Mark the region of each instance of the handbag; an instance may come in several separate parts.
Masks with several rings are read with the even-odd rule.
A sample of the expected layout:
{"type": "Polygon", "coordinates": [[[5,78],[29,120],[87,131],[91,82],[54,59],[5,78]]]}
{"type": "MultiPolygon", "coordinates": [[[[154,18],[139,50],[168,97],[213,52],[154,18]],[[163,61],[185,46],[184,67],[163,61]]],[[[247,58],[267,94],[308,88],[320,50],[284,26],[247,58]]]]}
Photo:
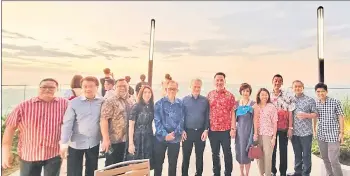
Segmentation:
{"type": "Polygon", "coordinates": [[[260,159],[262,157],[263,153],[260,146],[257,144],[255,145],[250,146],[248,153],[248,157],[251,159],[260,159]]]}

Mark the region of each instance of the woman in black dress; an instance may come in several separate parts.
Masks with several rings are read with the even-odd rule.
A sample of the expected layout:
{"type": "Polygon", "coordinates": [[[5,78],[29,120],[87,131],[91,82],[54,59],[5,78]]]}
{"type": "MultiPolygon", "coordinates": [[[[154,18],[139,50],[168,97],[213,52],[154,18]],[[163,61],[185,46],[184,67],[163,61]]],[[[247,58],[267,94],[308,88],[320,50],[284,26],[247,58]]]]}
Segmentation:
{"type": "Polygon", "coordinates": [[[154,138],[152,124],[154,117],[154,98],[152,90],[148,85],[144,85],[141,89],[138,95],[137,102],[133,107],[130,114],[128,124],[128,135],[126,149],[126,160],[146,159],[150,159],[151,169],[153,168],[153,144],[154,138]]]}

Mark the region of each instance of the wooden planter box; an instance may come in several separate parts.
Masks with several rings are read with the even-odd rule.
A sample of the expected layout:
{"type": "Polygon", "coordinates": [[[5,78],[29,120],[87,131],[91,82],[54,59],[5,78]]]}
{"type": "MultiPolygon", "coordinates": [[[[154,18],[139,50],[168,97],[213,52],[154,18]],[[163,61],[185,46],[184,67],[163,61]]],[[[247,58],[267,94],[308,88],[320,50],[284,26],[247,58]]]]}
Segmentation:
{"type": "Polygon", "coordinates": [[[150,176],[150,164],[148,159],[143,159],[145,160],[134,160],[117,163],[95,171],[95,176],[150,176]]]}

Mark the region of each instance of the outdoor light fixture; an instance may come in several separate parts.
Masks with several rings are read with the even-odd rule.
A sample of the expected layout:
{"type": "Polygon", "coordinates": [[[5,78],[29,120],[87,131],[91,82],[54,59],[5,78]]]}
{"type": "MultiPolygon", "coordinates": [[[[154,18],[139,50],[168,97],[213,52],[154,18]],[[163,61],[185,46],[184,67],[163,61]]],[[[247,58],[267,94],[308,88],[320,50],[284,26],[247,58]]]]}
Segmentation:
{"type": "Polygon", "coordinates": [[[317,38],[318,44],[318,54],[319,72],[319,82],[324,82],[324,10],[322,6],[319,6],[317,10],[317,34],[318,40],[317,38]]]}
{"type": "Polygon", "coordinates": [[[153,61],[154,47],[154,43],[155,27],[155,21],[153,18],[151,21],[150,41],[150,45],[149,56],[148,73],[148,82],[149,86],[152,86],[153,67],[153,61]]]}

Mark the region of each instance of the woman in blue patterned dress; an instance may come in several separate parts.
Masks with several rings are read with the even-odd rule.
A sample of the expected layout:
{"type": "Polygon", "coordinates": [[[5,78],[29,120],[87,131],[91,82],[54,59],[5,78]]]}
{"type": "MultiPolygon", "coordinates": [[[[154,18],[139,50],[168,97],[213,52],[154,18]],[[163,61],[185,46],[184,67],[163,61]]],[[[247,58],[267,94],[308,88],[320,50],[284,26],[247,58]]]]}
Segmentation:
{"type": "Polygon", "coordinates": [[[146,159],[150,159],[151,169],[153,168],[153,144],[154,138],[152,124],[154,117],[154,101],[152,89],[148,85],[144,85],[141,89],[139,93],[137,103],[133,107],[130,114],[128,124],[128,136],[126,146],[126,160],[146,159]]]}
{"type": "Polygon", "coordinates": [[[236,102],[236,108],[235,112],[236,116],[236,120],[234,126],[236,126],[235,147],[236,159],[240,166],[240,170],[241,176],[249,176],[250,165],[253,160],[248,157],[248,152],[249,148],[253,143],[253,126],[254,113],[253,109],[256,106],[254,101],[250,100],[250,97],[252,90],[251,86],[247,83],[243,83],[240,87],[239,91],[242,97],[241,99],[236,102]],[[244,168],[246,172],[244,175],[244,168]]]}

